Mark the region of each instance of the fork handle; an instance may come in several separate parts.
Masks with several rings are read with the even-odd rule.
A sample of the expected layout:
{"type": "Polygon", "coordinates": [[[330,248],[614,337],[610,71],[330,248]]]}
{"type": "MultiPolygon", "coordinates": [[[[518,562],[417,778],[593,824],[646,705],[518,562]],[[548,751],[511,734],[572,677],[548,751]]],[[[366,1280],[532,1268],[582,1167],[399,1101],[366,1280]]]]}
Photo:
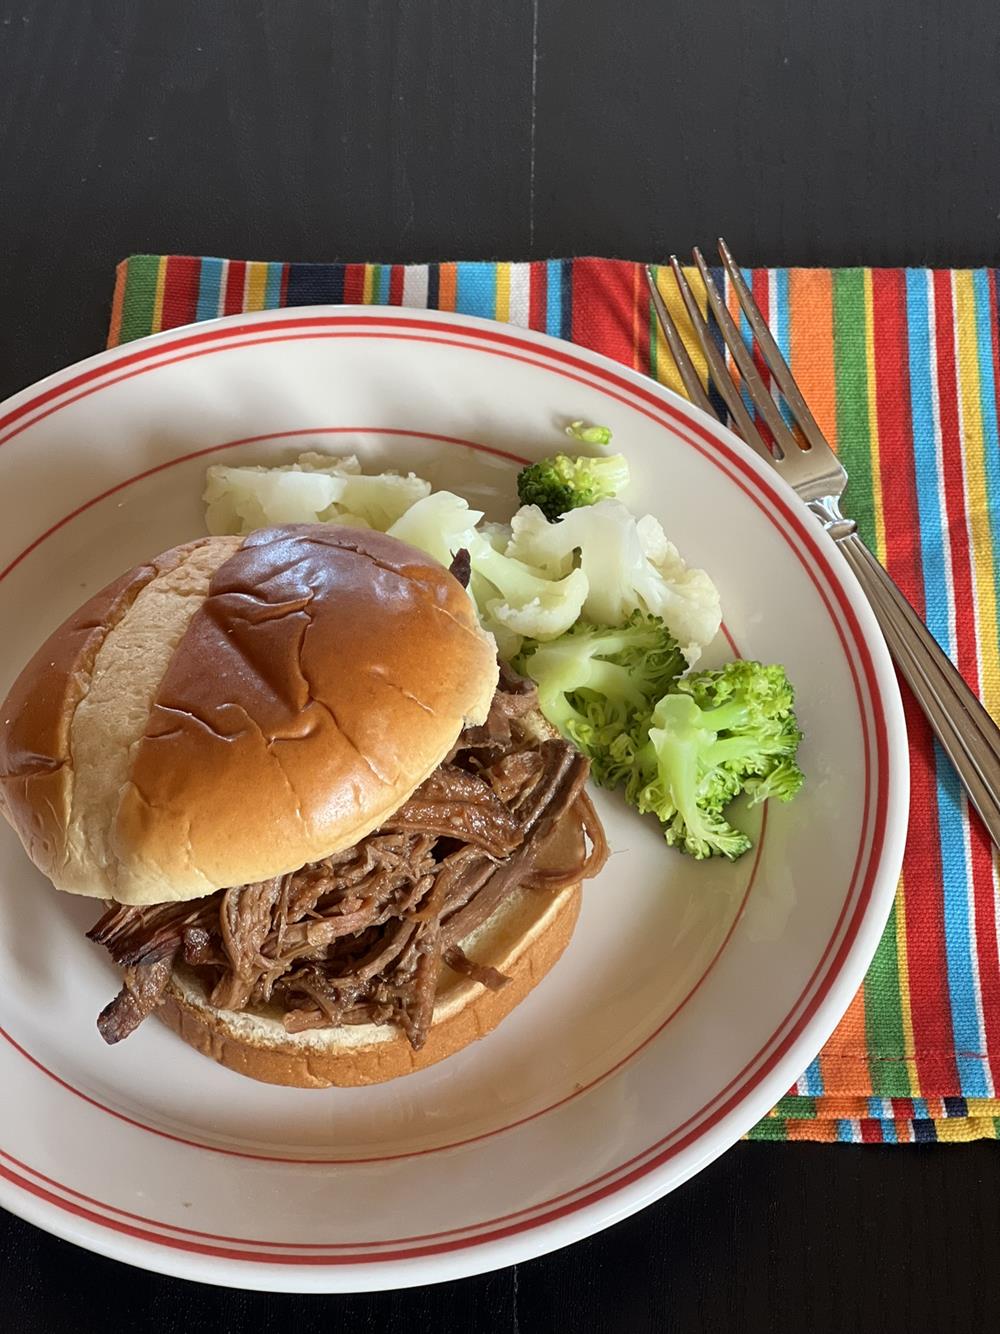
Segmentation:
{"type": "Polygon", "coordinates": [[[1000,847],[1000,730],[921,620],[899,588],[856,534],[842,538],[838,544],[870,601],[896,665],[910,687],[996,845],[1000,847]]]}

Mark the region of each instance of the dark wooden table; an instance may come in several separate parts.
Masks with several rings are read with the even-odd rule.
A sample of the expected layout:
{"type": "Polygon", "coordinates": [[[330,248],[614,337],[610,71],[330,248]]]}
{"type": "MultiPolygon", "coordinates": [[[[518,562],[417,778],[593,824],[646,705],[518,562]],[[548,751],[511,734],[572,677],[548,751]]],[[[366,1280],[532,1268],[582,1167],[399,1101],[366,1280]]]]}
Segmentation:
{"type": "MultiPolygon", "coordinates": [[[[593,253],[653,258],[724,232],[746,263],[1000,263],[1000,10],[983,0],[520,0],[0,0],[0,396],[102,346],[115,261],[132,251],[182,251],[259,258],[404,260],[593,253]]],[[[293,1298],[208,1289],[142,1273],[84,1253],[0,1214],[0,1329],[21,1333],[150,1329],[179,1334],[276,1330],[518,1330],[935,1332],[993,1327],[1000,1242],[1000,1149],[985,1143],[964,1147],[739,1146],[664,1201],[602,1235],[548,1258],[455,1285],[367,1297],[293,1298]]]]}

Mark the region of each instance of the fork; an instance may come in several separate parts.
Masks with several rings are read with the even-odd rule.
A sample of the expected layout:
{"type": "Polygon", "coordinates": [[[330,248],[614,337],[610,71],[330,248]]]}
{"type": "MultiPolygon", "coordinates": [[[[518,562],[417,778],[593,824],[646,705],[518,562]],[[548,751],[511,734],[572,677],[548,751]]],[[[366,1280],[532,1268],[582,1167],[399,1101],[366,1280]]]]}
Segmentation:
{"type": "MultiPolygon", "coordinates": [[[[754,337],[759,352],[799,431],[797,439],[763,380],[698,248],[693,249],[693,259],[705,287],[708,305],[740,375],[745,391],[771,438],[768,442],[755,425],[676,256],[668,260],[710,375],[738,434],[783,476],[837,544],[869,600],[893,658],[959,776],[995,845],[1000,846],[1000,730],[887,572],[861,540],[854,521],[841,512],[840,501],[848,482],[847,473],[819,428],[726,243],[720,237],[718,247],[722,262],[754,337]]],[[[658,288],[651,266],[645,270],[654,309],[685,389],[693,404],[713,416],[717,416],[658,288]]]]}

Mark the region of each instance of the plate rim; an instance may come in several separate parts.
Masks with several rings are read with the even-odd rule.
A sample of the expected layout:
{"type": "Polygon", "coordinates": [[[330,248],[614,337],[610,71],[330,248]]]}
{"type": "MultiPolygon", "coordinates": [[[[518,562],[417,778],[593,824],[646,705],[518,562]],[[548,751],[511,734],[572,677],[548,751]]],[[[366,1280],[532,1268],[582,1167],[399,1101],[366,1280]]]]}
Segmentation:
{"type": "MultiPolygon", "coordinates": [[[[0,405],[0,444],[70,401],[64,396],[96,375],[95,391],[125,377],[106,378],[109,371],[126,366],[160,366],[159,352],[224,342],[230,334],[238,346],[254,342],[253,333],[268,325],[302,327],[302,337],[315,336],[328,323],[429,327],[486,337],[494,343],[526,345],[610,378],[677,418],[704,440],[721,446],[748,471],[801,522],[805,515],[833,586],[845,596],[873,667],[872,702],[885,706],[885,761],[886,821],[881,848],[872,847],[871,890],[854,938],[803,1028],[739,1102],[696,1136],[706,1152],[680,1173],[665,1161],[642,1168],[639,1179],[613,1184],[605,1194],[553,1220],[526,1223],[514,1236],[473,1238],[437,1260],[413,1254],[390,1260],[383,1255],[361,1262],[363,1282],[330,1282],[348,1277],[349,1263],[328,1273],[322,1261],[306,1276],[326,1282],[277,1281],[296,1271],[291,1266],[258,1282],[230,1251],[230,1261],[207,1273],[204,1260],[192,1264],[151,1263],[151,1242],[108,1244],[107,1221],[98,1219],[105,1243],[69,1223],[56,1228],[46,1207],[30,1208],[30,1221],[89,1248],[162,1272],[224,1283],[237,1274],[241,1285],[290,1290],[355,1290],[440,1280],[478,1272],[546,1252],[597,1231],[672,1189],[728,1147],[774,1103],[777,1084],[783,1092],[801,1070],[786,1078],[786,1068],[806,1065],[832,1031],[862,979],[890,909],[905,836],[908,778],[908,755],[898,686],[872,613],[846,562],[787,486],[737,436],[666,387],[601,353],[539,332],[455,313],[393,307],[327,305],[240,314],[178,327],[95,354],[19,391],[0,405]],[[33,406],[46,410],[31,416],[33,406]]],[[[8,1197],[8,1173],[0,1163],[0,1204],[27,1217],[8,1197]]],[[[786,536],[796,527],[786,518],[778,526],[786,536]]]]}

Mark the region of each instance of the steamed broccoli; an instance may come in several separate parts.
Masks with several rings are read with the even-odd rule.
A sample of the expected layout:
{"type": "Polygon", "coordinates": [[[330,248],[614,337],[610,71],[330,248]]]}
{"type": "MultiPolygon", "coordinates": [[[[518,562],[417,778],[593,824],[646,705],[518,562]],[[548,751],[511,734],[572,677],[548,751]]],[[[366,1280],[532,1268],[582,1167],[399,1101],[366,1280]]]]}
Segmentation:
{"type": "Polygon", "coordinates": [[[804,778],[795,758],[801,736],[793,710],[794,694],[782,667],[738,660],[718,670],[699,672],[678,680],[654,708],[645,744],[634,732],[621,734],[611,745],[609,769],[615,777],[625,779],[626,798],[642,812],[652,812],[662,821],[667,842],[699,859],[721,854],[733,860],[752,846],[749,838],[726,821],[723,810],[737,795],[746,794],[753,806],[772,796],[787,802],[798,792],[804,778]]]}
{"type": "Polygon", "coordinates": [[[529,640],[517,662],[518,669],[538,683],[540,708],[549,721],[591,758],[593,775],[600,784],[613,787],[622,776],[611,754],[612,743],[619,734],[647,730],[653,704],[673,683],[687,665],[678,646],[659,618],[637,611],[620,627],[595,626],[579,623],[558,638],[541,644],[529,640]]]}
{"type": "Polygon", "coordinates": [[[602,458],[579,457],[557,454],[522,468],[517,479],[518,494],[522,505],[536,504],[550,521],[569,510],[593,504],[600,500],[615,497],[629,482],[629,471],[624,455],[614,455],[602,458]]]}
{"type": "Polygon", "coordinates": [[[603,446],[609,444],[612,438],[612,432],[609,427],[601,425],[587,425],[581,420],[576,420],[565,426],[565,435],[585,443],[594,444],[603,446]]]}

